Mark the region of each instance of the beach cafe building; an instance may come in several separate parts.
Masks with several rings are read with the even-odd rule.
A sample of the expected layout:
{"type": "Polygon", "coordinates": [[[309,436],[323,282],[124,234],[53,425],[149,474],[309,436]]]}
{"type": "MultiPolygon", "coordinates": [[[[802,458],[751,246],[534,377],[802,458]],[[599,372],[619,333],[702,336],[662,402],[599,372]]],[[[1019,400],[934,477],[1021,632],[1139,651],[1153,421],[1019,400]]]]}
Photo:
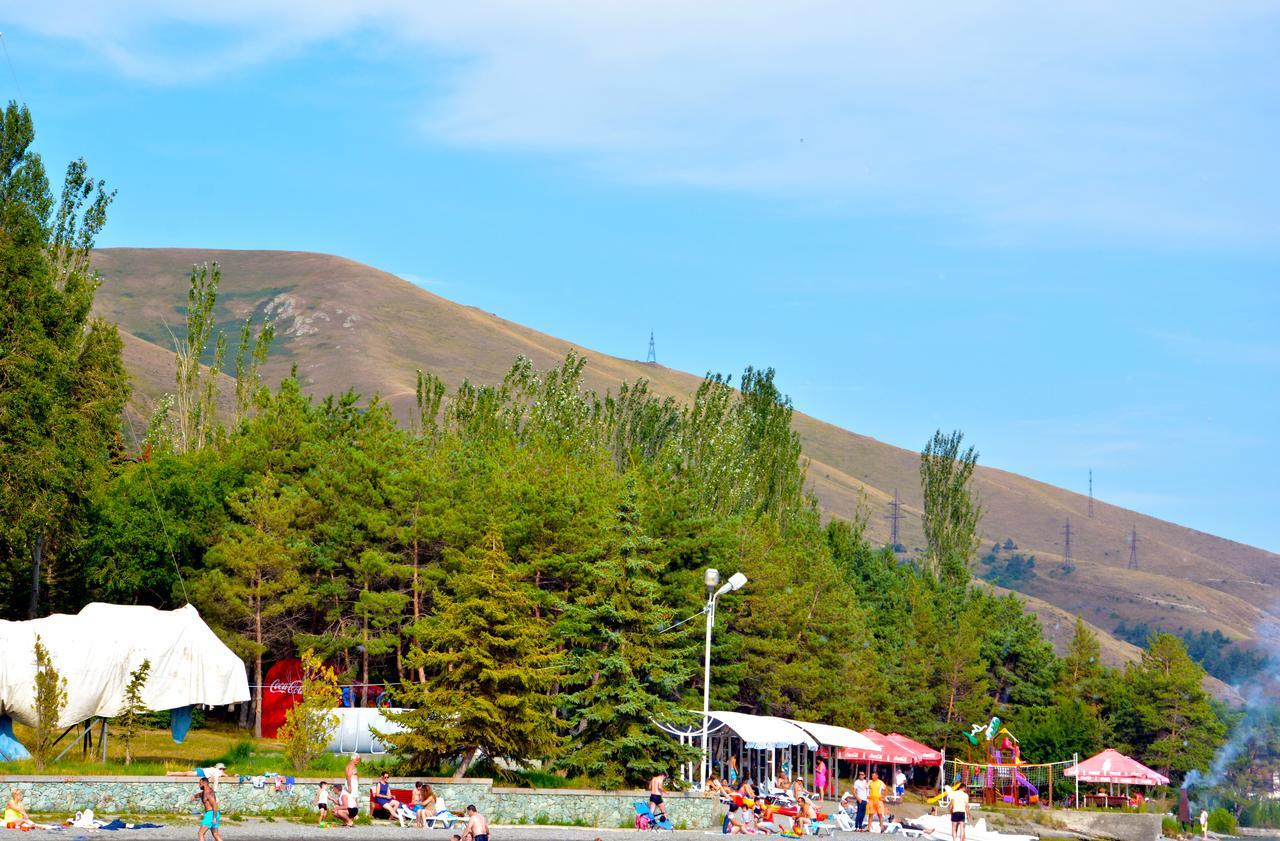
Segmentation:
{"type": "MultiPolygon", "coordinates": [[[[790,779],[802,777],[807,788],[816,789],[816,766],[819,761],[827,762],[826,794],[837,794],[841,769],[852,775],[854,767],[883,765],[900,766],[928,765],[941,766],[943,758],[941,753],[897,734],[881,734],[873,730],[860,732],[839,726],[727,711],[710,711],[708,715],[708,750],[711,768],[722,777],[727,776],[731,758],[735,758],[739,782],[749,777],[756,783],[775,780],[781,771],[790,779]]],[[[686,763],[680,773],[688,785],[695,786],[699,783],[699,762],[686,763]]],[[[701,740],[701,727],[684,733],[668,729],[684,743],[696,746],[701,740]]]]}

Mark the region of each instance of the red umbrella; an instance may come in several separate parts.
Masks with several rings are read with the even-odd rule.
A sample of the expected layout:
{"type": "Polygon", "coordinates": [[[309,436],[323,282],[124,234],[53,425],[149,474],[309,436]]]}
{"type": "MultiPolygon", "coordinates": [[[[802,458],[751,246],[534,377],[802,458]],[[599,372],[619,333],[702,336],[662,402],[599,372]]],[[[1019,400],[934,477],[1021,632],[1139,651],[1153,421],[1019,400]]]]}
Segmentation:
{"type": "Polygon", "coordinates": [[[1100,753],[1075,765],[1066,768],[1063,773],[1069,777],[1075,777],[1084,782],[1155,786],[1169,784],[1169,778],[1112,749],[1106,749],[1100,753]]]}
{"type": "Polygon", "coordinates": [[[890,764],[912,764],[913,758],[913,752],[897,742],[882,734],[872,729],[867,729],[861,733],[878,745],[880,749],[874,751],[849,748],[840,748],[837,754],[838,758],[858,762],[890,764]]]}

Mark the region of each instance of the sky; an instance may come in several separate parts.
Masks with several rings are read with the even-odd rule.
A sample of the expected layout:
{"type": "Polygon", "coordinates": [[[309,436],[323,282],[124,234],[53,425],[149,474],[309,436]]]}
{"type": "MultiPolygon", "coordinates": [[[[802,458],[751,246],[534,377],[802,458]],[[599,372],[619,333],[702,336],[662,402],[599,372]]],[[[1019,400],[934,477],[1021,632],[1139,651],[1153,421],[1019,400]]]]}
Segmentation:
{"type": "Polygon", "coordinates": [[[1275,435],[1280,422],[1280,5],[1273,2],[873,3],[845,0],[439,2],[294,0],[63,2],[0,5],[8,67],[0,67],[0,96],[28,102],[51,170],[78,156],[120,190],[99,245],[313,250],[342,255],[599,352],[643,360],[652,329],[660,363],[696,373],[771,366],[799,410],[896,445],[919,450],[934,429],[961,429],[986,463],[1085,493],[1091,468],[1097,498],[1267,549],[1280,550],[1275,435]]]}

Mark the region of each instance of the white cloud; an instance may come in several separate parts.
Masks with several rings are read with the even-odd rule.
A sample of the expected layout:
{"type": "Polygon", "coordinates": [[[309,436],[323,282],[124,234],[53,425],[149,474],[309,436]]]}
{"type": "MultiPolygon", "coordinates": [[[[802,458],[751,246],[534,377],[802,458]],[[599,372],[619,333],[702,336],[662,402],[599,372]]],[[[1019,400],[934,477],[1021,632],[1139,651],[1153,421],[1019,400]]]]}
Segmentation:
{"type": "Polygon", "coordinates": [[[1272,3],[1029,3],[1013,0],[965,3],[876,3],[853,0],[718,0],[612,3],[566,0],[430,3],[378,0],[356,4],[289,0],[112,4],[73,0],[69,3],[19,5],[18,23],[78,42],[122,73],[169,84],[240,70],[326,40],[362,37],[394,42],[404,54],[457,59],[440,95],[423,95],[421,127],[438,141],[470,147],[569,154],[611,178],[757,193],[858,211],[938,215],[969,220],[991,237],[1066,231],[1189,242],[1280,242],[1280,190],[1271,152],[1279,140],[1276,120],[1258,106],[1274,100],[1280,68],[1269,38],[1280,12],[1272,3]],[[211,32],[209,39],[174,39],[171,32],[211,32]]]}

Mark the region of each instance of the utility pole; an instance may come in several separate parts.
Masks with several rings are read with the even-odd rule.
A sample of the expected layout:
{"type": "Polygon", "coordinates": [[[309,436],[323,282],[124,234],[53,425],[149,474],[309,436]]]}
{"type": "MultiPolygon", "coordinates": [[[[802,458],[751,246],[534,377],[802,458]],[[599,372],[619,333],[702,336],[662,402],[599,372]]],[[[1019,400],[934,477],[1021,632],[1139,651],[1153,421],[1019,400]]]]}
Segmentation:
{"type": "Polygon", "coordinates": [[[652,364],[656,364],[656,354],[654,334],[652,330],[651,331],[648,347],[646,362],[652,364]]]}
{"type": "Polygon", "coordinates": [[[1130,545],[1130,551],[1129,555],[1128,568],[1133,569],[1138,569],[1138,562],[1137,549],[1138,539],[1136,531],[1136,523],[1132,527],[1129,541],[1130,545]]]}
{"type": "Polygon", "coordinates": [[[1089,489],[1088,512],[1088,516],[1091,520],[1094,515],[1094,500],[1093,493],[1092,470],[1091,468],[1089,471],[1089,489]]]}
{"type": "Polygon", "coordinates": [[[890,544],[896,553],[899,542],[899,523],[901,518],[900,507],[900,502],[898,490],[895,487],[893,500],[889,503],[890,511],[888,517],[891,528],[891,539],[890,544]]]}

